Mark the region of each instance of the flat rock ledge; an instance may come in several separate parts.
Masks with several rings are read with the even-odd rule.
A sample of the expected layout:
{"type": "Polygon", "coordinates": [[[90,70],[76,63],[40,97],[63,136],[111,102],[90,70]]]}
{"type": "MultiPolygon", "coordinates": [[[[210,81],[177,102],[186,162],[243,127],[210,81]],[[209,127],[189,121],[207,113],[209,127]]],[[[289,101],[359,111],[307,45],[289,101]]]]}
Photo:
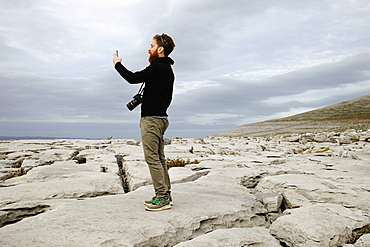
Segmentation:
{"type": "Polygon", "coordinates": [[[260,247],[289,246],[370,246],[370,234],[366,231],[353,240],[355,234],[370,227],[370,146],[369,141],[370,131],[356,131],[350,130],[339,135],[331,133],[301,134],[268,138],[248,137],[209,137],[193,139],[172,138],[167,140],[166,151],[168,159],[188,161],[187,166],[170,168],[173,203],[172,209],[159,212],[147,212],[142,202],[154,196],[150,175],[143,157],[142,147],[139,140],[28,140],[0,142],[0,246],[203,246],[256,246],[260,247]]]}

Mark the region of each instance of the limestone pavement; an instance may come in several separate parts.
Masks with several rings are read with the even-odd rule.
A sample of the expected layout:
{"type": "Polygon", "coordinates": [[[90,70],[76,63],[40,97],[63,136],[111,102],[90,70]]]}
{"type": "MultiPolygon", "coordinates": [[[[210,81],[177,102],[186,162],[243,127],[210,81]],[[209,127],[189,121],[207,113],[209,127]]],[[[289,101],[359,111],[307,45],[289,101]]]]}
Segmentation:
{"type": "Polygon", "coordinates": [[[194,139],[173,138],[168,140],[165,150],[168,158],[195,161],[183,167],[174,167],[169,170],[172,182],[173,207],[169,210],[154,212],[147,212],[142,202],[154,196],[148,169],[143,157],[140,140],[29,140],[0,142],[0,176],[4,179],[0,183],[0,246],[308,246],[370,246],[369,234],[365,234],[353,244],[348,243],[356,231],[369,225],[370,219],[370,146],[369,141],[370,131],[348,131],[345,136],[328,133],[315,134],[276,136],[270,138],[220,137],[209,137],[194,139]]]}

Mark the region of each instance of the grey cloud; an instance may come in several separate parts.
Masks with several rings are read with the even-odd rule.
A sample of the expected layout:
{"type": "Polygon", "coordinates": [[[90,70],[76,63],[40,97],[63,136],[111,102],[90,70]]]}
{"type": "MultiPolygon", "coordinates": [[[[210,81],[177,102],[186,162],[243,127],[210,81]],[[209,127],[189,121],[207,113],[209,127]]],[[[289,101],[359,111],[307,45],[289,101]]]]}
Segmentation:
{"type": "MultiPolygon", "coordinates": [[[[367,5],[360,1],[297,1],[293,0],[275,1],[160,1],[153,2],[143,1],[133,4],[91,1],[88,7],[78,2],[69,4],[44,0],[19,2],[5,1],[0,11],[0,85],[2,89],[0,100],[0,119],[10,121],[43,121],[50,123],[54,121],[89,122],[117,122],[113,130],[137,128],[139,109],[129,113],[125,105],[138,90],[138,86],[129,85],[113,70],[111,54],[118,48],[125,64],[132,71],[140,70],[147,66],[147,50],[153,34],[165,32],[173,36],[177,45],[173,54],[177,82],[210,81],[217,85],[197,88],[174,96],[174,100],[170,110],[172,134],[200,135],[233,127],[242,120],[257,117],[268,118],[279,113],[288,112],[293,108],[305,108],[310,109],[338,102],[370,93],[366,83],[369,79],[369,62],[370,18],[367,5]],[[315,100],[298,100],[293,96],[320,89],[324,94],[332,89],[363,81],[363,90],[351,90],[321,97],[315,100]],[[209,113],[220,117],[213,126],[190,123],[189,119],[204,116],[206,121],[209,113]],[[265,101],[283,96],[290,100],[274,104],[265,101]],[[16,12],[21,18],[12,18],[16,12]],[[259,79],[253,79],[255,74],[259,79]]],[[[95,128],[105,128],[99,124],[91,124],[87,129],[95,129],[99,135],[110,134],[95,128]]],[[[51,123],[55,132],[59,128],[65,135],[71,128],[51,123]]],[[[76,123],[75,128],[79,132],[85,128],[76,123]]],[[[21,133],[21,126],[15,132],[21,133]]]]}
{"type": "Polygon", "coordinates": [[[364,53],[336,63],[322,65],[296,71],[283,75],[272,77],[270,80],[269,85],[279,85],[279,88],[275,88],[276,95],[289,94],[296,93],[311,89],[329,88],[348,83],[353,83],[370,79],[369,75],[366,75],[366,71],[370,70],[370,53],[364,53]]]}
{"type": "MultiPolygon", "coordinates": [[[[280,104],[267,104],[262,102],[272,97],[281,96],[287,96],[301,93],[309,90],[330,88],[334,88],[351,82],[370,81],[370,75],[365,72],[370,70],[370,54],[361,54],[343,61],[331,64],[304,69],[262,80],[219,79],[213,78],[221,85],[217,87],[208,87],[197,90],[191,93],[191,98],[187,95],[178,95],[173,107],[182,109],[174,112],[186,113],[183,115],[208,114],[216,114],[220,112],[245,116],[271,115],[278,112],[283,112],[290,108],[315,108],[349,99],[353,96],[358,97],[351,93],[343,92],[341,96],[335,97],[330,97],[324,100],[303,103],[293,100],[289,102],[280,104]]],[[[370,93],[370,90],[362,92],[363,94],[370,93]]],[[[177,114],[180,118],[182,114],[177,114]]]]}

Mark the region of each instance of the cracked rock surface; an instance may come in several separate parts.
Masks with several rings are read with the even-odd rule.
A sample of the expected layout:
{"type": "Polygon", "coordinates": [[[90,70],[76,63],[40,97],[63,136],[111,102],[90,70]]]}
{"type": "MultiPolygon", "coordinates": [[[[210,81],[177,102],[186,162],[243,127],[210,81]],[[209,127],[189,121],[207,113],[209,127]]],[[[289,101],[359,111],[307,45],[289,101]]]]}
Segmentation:
{"type": "Polygon", "coordinates": [[[146,212],[142,201],[153,197],[153,191],[149,171],[143,157],[142,148],[138,140],[32,140],[0,142],[0,246],[267,246],[370,246],[369,234],[364,234],[356,243],[348,244],[353,232],[370,224],[370,145],[367,141],[370,133],[365,131],[349,135],[357,138],[346,143],[318,137],[334,135],[321,133],[310,139],[295,136],[266,138],[210,137],[195,139],[171,138],[165,148],[168,159],[198,160],[198,164],[189,164],[184,167],[173,167],[169,171],[172,182],[173,209],[158,212],[146,212]]]}

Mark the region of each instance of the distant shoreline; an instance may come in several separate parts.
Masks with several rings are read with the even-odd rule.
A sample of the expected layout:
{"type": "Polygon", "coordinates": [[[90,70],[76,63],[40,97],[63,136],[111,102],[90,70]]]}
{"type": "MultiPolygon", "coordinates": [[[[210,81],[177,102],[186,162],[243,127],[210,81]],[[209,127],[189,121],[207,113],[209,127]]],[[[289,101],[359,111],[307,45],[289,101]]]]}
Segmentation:
{"type": "Polygon", "coordinates": [[[19,140],[33,140],[31,139],[38,140],[45,140],[62,139],[94,139],[98,140],[99,139],[103,139],[103,138],[81,138],[59,137],[50,137],[32,136],[17,136],[19,137],[11,136],[0,136],[0,141],[4,141],[19,140]]]}

